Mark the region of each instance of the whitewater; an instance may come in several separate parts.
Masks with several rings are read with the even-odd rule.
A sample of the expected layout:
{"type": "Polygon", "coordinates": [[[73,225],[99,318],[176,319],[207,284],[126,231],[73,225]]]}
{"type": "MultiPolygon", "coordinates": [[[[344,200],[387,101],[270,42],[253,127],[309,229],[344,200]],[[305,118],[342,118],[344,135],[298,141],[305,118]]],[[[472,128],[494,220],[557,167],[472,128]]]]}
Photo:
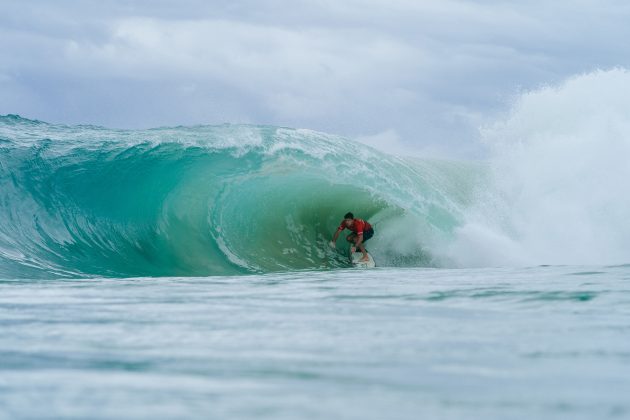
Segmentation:
{"type": "Polygon", "coordinates": [[[10,418],[298,418],[575,419],[629,417],[630,237],[630,190],[630,74],[621,68],[576,76],[559,85],[519,94],[508,112],[483,127],[479,138],[488,152],[487,159],[468,161],[394,156],[343,137],[304,129],[233,124],[127,130],[81,125],[54,124],[13,115],[0,116],[0,416],[10,418]],[[350,211],[373,224],[376,235],[367,244],[378,268],[360,271],[349,266],[345,240],[334,250],[327,246],[344,213],[350,211]]]}

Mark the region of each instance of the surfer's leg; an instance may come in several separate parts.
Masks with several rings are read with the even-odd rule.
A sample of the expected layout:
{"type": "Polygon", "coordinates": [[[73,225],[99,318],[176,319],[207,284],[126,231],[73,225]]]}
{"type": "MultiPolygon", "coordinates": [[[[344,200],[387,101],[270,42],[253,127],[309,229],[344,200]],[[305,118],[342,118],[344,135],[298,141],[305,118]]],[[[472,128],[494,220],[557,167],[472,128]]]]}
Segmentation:
{"type": "Polygon", "coordinates": [[[354,233],[352,233],[348,235],[347,238],[346,238],[349,243],[354,244],[356,243],[356,239],[357,235],[354,233]]]}
{"type": "Polygon", "coordinates": [[[361,260],[360,261],[362,262],[369,261],[368,253],[367,252],[363,243],[360,243],[358,246],[359,250],[363,253],[363,256],[361,260]]]}
{"type": "Polygon", "coordinates": [[[368,240],[374,235],[374,230],[372,229],[368,229],[370,230],[366,230],[363,235],[364,239],[363,240],[364,243],[368,240]]]}
{"type": "Polygon", "coordinates": [[[368,261],[369,259],[367,250],[366,250],[364,245],[366,241],[370,239],[373,235],[374,234],[374,230],[373,229],[369,229],[364,232],[363,236],[363,240],[361,244],[359,246],[360,251],[363,253],[363,257],[360,261],[368,261]]]}

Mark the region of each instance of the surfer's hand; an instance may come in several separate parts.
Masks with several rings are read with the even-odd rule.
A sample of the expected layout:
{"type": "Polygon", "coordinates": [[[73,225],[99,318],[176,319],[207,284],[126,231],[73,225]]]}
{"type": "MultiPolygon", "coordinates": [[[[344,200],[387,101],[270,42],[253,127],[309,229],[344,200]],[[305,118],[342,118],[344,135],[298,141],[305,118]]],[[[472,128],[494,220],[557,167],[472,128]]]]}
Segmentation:
{"type": "Polygon", "coordinates": [[[353,247],[350,248],[351,252],[354,253],[355,253],[356,249],[357,248],[353,246],[353,247]]]}
{"type": "Polygon", "coordinates": [[[331,241],[329,243],[330,247],[334,249],[335,248],[336,248],[335,242],[331,241]]]}

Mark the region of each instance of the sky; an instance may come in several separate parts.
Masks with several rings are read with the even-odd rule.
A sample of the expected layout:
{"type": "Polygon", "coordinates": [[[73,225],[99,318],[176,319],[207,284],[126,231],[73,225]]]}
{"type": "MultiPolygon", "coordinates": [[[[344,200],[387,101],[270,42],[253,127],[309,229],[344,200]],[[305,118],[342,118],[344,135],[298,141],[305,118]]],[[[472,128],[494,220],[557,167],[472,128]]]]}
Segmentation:
{"type": "Polygon", "coordinates": [[[560,83],[570,77],[599,69],[630,68],[630,2],[617,0],[496,1],[414,0],[235,0],[231,1],[177,0],[74,0],[0,0],[0,114],[15,114],[54,123],[101,125],[114,128],[143,128],[163,126],[232,123],[259,124],[306,128],[349,137],[397,153],[474,158],[483,154],[478,129],[507,111],[516,97],[521,93],[560,83]]]}

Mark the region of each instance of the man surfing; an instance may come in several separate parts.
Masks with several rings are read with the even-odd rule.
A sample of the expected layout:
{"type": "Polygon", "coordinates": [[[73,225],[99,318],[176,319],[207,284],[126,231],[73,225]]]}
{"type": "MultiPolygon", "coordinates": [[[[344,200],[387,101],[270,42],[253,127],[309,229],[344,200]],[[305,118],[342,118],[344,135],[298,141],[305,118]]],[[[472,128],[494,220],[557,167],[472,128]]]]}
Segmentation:
{"type": "Polygon", "coordinates": [[[347,241],[354,245],[351,248],[351,253],[355,252],[357,248],[364,254],[360,262],[365,262],[369,261],[369,257],[367,251],[365,250],[364,243],[372,237],[374,233],[372,226],[367,222],[361,219],[355,219],[353,213],[348,212],[345,216],[330,242],[330,246],[334,248],[337,240],[340,234],[344,229],[348,229],[352,231],[347,237],[347,241]]]}

